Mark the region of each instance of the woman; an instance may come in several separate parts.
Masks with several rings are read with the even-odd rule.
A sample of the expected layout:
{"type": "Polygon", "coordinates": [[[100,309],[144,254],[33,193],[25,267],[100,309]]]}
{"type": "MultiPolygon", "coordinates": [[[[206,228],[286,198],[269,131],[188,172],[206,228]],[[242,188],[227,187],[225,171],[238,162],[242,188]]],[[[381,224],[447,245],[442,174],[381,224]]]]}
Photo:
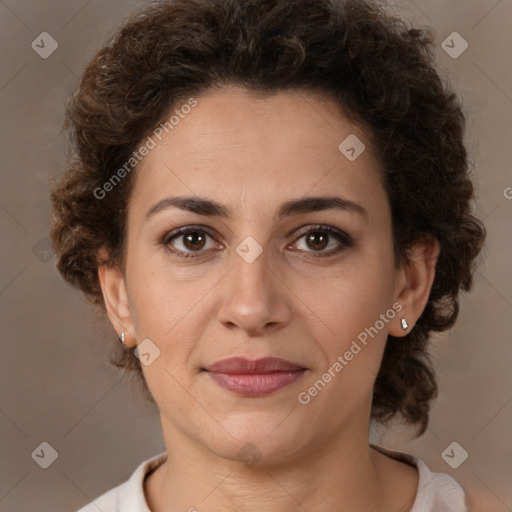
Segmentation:
{"type": "Polygon", "coordinates": [[[166,451],[140,464],[129,480],[106,493],[80,511],[300,511],[466,511],[464,491],[449,475],[432,473],[419,458],[368,444],[370,423],[400,418],[424,432],[437,386],[428,355],[429,334],[450,328],[457,318],[459,292],[471,289],[475,260],[486,236],[483,225],[470,214],[473,193],[463,141],[464,118],[457,99],[435,72],[428,33],[407,26],[369,2],[317,0],[180,0],[153,3],[134,13],[89,64],[66,111],[74,152],[52,196],[54,212],[52,237],[61,273],[107,312],[124,350],[115,364],[134,373],[159,409],[166,451]]]}

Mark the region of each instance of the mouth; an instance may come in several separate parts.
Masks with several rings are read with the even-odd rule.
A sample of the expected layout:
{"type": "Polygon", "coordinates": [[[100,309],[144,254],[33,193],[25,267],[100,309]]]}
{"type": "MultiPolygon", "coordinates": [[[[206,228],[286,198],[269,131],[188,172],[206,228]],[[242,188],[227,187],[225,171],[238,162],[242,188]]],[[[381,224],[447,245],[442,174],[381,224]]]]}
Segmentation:
{"type": "Polygon", "coordinates": [[[277,358],[268,357],[255,360],[251,360],[239,357],[226,359],[202,369],[215,382],[223,388],[241,396],[252,397],[269,395],[294,383],[303,376],[307,369],[292,362],[277,358]]]}

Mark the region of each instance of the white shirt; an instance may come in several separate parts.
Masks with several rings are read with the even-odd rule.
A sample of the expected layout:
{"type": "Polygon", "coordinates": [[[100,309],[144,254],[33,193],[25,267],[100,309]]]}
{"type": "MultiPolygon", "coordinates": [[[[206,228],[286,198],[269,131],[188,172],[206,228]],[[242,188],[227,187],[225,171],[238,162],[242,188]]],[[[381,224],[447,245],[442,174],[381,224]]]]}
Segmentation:
{"type": "MultiPolygon", "coordinates": [[[[419,475],[418,488],[415,501],[410,512],[467,512],[464,489],[448,474],[431,472],[424,462],[415,456],[382,448],[383,447],[372,445],[373,448],[390,457],[411,464],[417,468],[419,475]]],[[[167,455],[163,452],[145,461],[139,465],[128,480],[103,494],[91,503],[76,512],[151,512],[145,499],[144,490],[144,479],[147,474],[166,461],[167,455]]]]}

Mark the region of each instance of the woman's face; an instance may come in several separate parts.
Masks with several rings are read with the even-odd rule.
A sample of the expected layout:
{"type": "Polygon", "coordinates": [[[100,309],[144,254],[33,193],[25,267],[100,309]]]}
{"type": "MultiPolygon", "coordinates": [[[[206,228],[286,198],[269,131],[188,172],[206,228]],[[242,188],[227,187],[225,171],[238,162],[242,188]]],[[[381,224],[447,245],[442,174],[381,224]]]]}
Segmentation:
{"type": "Polygon", "coordinates": [[[397,299],[405,281],[403,272],[394,268],[390,207],[366,133],[348,121],[330,100],[308,93],[281,93],[260,100],[241,89],[228,88],[198,98],[195,106],[165,135],[141,162],[128,210],[126,263],[119,296],[126,308],[117,310],[130,344],[145,342],[142,351],[144,376],[160,410],[164,435],[185,437],[221,456],[235,460],[240,449],[250,442],[264,461],[286,460],[316,450],[341,435],[367,438],[373,384],[377,375],[388,331],[400,336],[397,299]],[[306,370],[263,376],[228,377],[203,370],[220,361],[237,356],[252,360],[267,357],[282,358],[306,370]],[[197,213],[172,204],[168,199],[186,197],[218,204],[221,212],[206,205],[197,213]],[[339,198],[338,205],[306,202],[312,198],[339,198]],[[268,384],[289,378],[288,385],[271,391],[268,384]],[[228,383],[239,382],[239,390],[221,385],[215,377],[228,383]],[[174,233],[190,226],[190,233],[174,233]]]}

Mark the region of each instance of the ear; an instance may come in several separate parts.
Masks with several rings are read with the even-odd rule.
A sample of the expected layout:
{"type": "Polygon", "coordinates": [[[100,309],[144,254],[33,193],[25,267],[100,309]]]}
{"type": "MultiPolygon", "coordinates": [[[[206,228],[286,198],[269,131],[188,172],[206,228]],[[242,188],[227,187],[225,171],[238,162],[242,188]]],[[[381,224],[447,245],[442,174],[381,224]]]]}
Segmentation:
{"type": "Polygon", "coordinates": [[[99,253],[98,274],[107,313],[111,322],[119,337],[124,331],[125,335],[125,345],[130,346],[135,345],[134,332],[123,271],[116,266],[108,262],[109,259],[104,248],[99,253]]]}
{"type": "Polygon", "coordinates": [[[389,334],[398,337],[405,336],[413,327],[425,308],[435,276],[435,270],[440,251],[439,241],[433,237],[425,237],[413,245],[408,252],[408,261],[398,270],[395,282],[396,286],[395,301],[401,304],[402,308],[390,323],[389,334]],[[408,325],[407,329],[403,329],[401,322],[403,317],[408,325]]]}

